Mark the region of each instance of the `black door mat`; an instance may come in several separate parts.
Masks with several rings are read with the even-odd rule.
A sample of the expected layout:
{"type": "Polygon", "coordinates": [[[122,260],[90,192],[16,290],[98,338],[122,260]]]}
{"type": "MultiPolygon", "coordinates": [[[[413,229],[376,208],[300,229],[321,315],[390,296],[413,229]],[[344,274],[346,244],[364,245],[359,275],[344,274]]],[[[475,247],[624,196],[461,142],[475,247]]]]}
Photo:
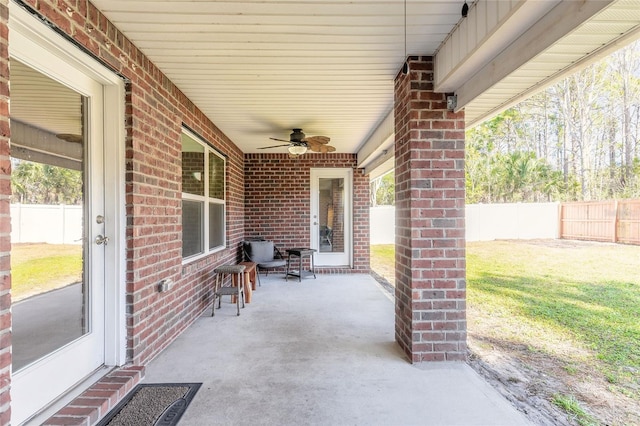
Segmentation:
{"type": "Polygon", "coordinates": [[[152,384],[139,384],[99,422],[97,426],[175,426],[199,389],[202,383],[154,383],[152,384]]]}

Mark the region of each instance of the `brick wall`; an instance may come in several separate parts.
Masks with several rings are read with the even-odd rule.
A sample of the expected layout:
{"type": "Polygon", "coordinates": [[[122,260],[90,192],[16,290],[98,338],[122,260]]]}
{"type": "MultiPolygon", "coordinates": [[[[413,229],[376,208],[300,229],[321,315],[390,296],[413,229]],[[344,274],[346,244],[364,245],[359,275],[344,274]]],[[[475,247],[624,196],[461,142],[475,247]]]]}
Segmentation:
{"type": "Polygon", "coordinates": [[[395,113],[396,262],[396,339],[412,362],[456,360],[464,360],[466,356],[466,305],[464,203],[465,191],[464,162],[464,113],[447,112],[445,94],[433,93],[433,60],[430,56],[410,59],[410,72],[406,75],[399,74],[395,83],[395,113]]]}
{"type": "Polygon", "coordinates": [[[126,156],[127,270],[127,358],[135,364],[144,364],[163,349],[203,312],[209,303],[210,270],[218,264],[238,260],[238,247],[244,236],[244,196],[243,153],[214,126],[177,87],[88,1],[26,0],[28,4],[107,65],[128,79],[126,95],[126,156]],[[183,266],[181,252],[181,131],[183,123],[227,156],[227,249],[183,266]],[[176,284],[170,292],[157,293],[158,281],[172,278],[176,284]]]}
{"type": "Polygon", "coordinates": [[[182,152],[182,191],[192,194],[204,195],[204,175],[205,177],[204,168],[204,153],[190,152],[182,152]],[[194,176],[194,172],[201,174],[199,179],[194,176]]]}
{"type": "Polygon", "coordinates": [[[9,75],[8,52],[8,13],[7,0],[0,0],[0,424],[9,424],[11,411],[10,404],[11,342],[11,330],[10,293],[11,287],[10,264],[10,200],[11,190],[10,181],[11,165],[9,157],[9,149],[10,127],[8,118],[9,100],[9,75]]]}
{"type": "Polygon", "coordinates": [[[245,154],[245,212],[246,216],[245,233],[247,238],[260,237],[274,241],[280,248],[305,247],[310,246],[310,168],[353,168],[353,223],[354,267],[351,272],[369,272],[369,180],[362,170],[356,168],[356,156],[352,154],[306,154],[297,158],[291,158],[286,154],[245,154]]]}
{"type": "Polygon", "coordinates": [[[332,190],[333,198],[332,202],[333,214],[333,223],[329,224],[332,229],[332,240],[333,248],[338,251],[344,248],[344,244],[345,230],[343,224],[339,219],[346,212],[344,211],[343,196],[344,188],[340,188],[338,180],[334,179],[332,182],[332,190]]]}

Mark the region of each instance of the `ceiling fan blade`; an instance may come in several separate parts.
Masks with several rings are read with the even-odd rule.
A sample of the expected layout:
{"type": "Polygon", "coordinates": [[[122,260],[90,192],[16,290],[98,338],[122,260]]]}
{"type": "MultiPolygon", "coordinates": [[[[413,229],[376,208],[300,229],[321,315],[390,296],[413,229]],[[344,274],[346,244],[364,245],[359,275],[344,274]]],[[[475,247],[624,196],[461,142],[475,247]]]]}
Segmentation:
{"type": "Polygon", "coordinates": [[[272,146],[262,147],[256,148],[259,149],[267,149],[271,148],[282,147],[288,146],[291,144],[282,144],[280,145],[276,145],[272,146]]]}
{"type": "Polygon", "coordinates": [[[288,140],[285,140],[277,138],[270,137],[269,139],[282,142],[286,142],[288,143],[292,141],[288,140]]]}
{"type": "MultiPolygon", "coordinates": [[[[264,149],[288,146],[302,146],[308,148],[310,151],[322,153],[331,152],[335,151],[335,148],[327,145],[330,140],[330,138],[326,136],[314,136],[306,137],[300,128],[294,128],[290,140],[286,140],[272,137],[268,139],[280,142],[286,142],[288,145],[280,145],[258,148],[260,149],[264,149]]],[[[295,158],[295,154],[291,154],[291,158],[295,158]]]]}
{"type": "Polygon", "coordinates": [[[305,142],[310,142],[323,144],[327,144],[330,140],[330,138],[326,136],[312,136],[304,139],[305,142]]]}
{"type": "Polygon", "coordinates": [[[69,142],[78,143],[82,143],[83,139],[82,135],[72,134],[56,134],[56,137],[65,141],[69,142]]]}
{"type": "Polygon", "coordinates": [[[313,151],[317,152],[324,153],[334,152],[336,149],[335,147],[328,145],[319,145],[316,150],[313,151]]]}
{"type": "Polygon", "coordinates": [[[318,142],[313,140],[310,140],[305,142],[308,147],[312,149],[316,148],[317,147],[323,146],[324,145],[318,142]]]}

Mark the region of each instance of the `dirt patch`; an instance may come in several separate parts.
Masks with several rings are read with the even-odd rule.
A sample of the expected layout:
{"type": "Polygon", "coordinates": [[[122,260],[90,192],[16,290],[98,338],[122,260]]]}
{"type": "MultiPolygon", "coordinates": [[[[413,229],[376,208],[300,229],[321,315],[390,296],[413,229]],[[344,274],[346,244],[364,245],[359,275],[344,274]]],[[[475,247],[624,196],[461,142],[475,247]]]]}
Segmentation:
{"type": "Polygon", "coordinates": [[[548,354],[532,351],[524,345],[516,345],[503,341],[479,337],[470,331],[468,342],[470,353],[468,363],[533,422],[539,425],[579,425],[578,420],[551,403],[555,395],[573,395],[587,414],[593,418],[593,422],[586,424],[620,425],[640,424],[640,409],[636,400],[625,396],[617,392],[612,384],[598,377],[587,363],[575,365],[568,370],[565,362],[548,354]]]}
{"type": "Polygon", "coordinates": [[[372,269],[371,273],[374,278],[379,282],[391,286],[392,288],[395,284],[395,268],[383,263],[378,263],[380,264],[372,265],[372,269]]]}
{"type": "Polygon", "coordinates": [[[542,370],[536,369],[524,365],[515,354],[496,350],[488,351],[481,350],[469,340],[470,352],[468,364],[519,410],[526,415],[529,420],[538,425],[572,425],[566,414],[550,402],[549,392],[553,392],[553,388],[559,388],[561,384],[545,374],[542,370]]]}

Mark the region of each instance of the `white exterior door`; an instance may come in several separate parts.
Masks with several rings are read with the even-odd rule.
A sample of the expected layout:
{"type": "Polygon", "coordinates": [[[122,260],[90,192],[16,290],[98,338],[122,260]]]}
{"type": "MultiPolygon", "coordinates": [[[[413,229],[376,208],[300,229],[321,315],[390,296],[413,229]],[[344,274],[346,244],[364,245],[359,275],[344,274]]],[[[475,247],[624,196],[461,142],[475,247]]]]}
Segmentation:
{"type": "Polygon", "coordinates": [[[316,249],[315,262],[316,266],[339,266],[352,267],[352,169],[323,169],[311,169],[311,240],[312,248],[316,249]]]}
{"type": "MultiPolygon", "coordinates": [[[[103,366],[123,364],[125,357],[124,286],[124,257],[117,255],[122,250],[124,227],[123,177],[120,142],[124,136],[123,125],[124,92],[121,80],[104,71],[95,71],[83,61],[88,57],[11,2],[10,23],[12,158],[12,175],[25,170],[44,170],[46,175],[64,176],[66,184],[76,190],[71,202],[83,212],[61,224],[45,218],[40,227],[68,226],[79,230],[76,240],[24,246],[12,239],[12,276],[20,258],[43,258],[51,262],[38,283],[34,284],[25,279],[23,285],[32,287],[20,293],[17,285],[12,288],[13,339],[11,396],[12,400],[12,424],[20,424],[50,404],[103,366]],[[105,137],[113,144],[105,150],[105,137]],[[72,253],[62,259],[62,253],[72,253]]],[[[53,185],[42,184],[43,189],[25,189],[21,195],[32,204],[40,204],[33,192],[47,192],[53,185]]],[[[15,280],[21,280],[16,270],[15,280]]]]}

